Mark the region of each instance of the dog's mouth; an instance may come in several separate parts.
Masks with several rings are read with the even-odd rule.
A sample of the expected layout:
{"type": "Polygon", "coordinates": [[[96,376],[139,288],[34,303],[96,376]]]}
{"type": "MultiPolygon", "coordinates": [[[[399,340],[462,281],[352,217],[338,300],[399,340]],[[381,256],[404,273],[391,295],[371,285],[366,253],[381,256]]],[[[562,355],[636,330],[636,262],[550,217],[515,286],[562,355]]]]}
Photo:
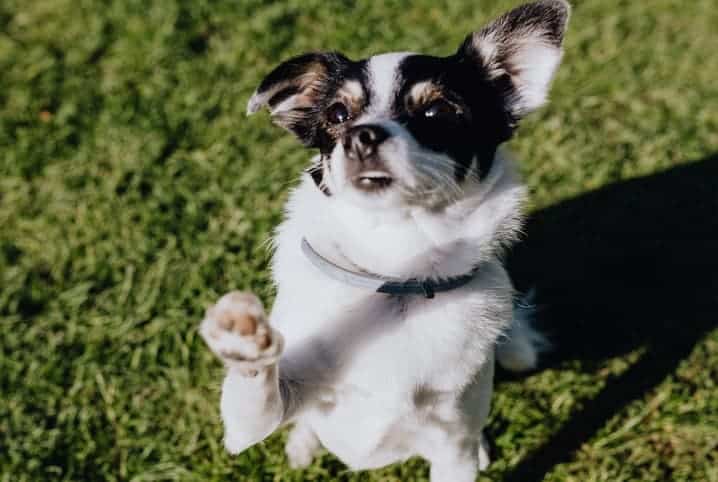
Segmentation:
{"type": "Polygon", "coordinates": [[[358,188],[365,191],[376,191],[388,188],[393,182],[393,178],[387,171],[379,170],[371,170],[367,171],[363,171],[352,178],[353,184],[358,188]]]}

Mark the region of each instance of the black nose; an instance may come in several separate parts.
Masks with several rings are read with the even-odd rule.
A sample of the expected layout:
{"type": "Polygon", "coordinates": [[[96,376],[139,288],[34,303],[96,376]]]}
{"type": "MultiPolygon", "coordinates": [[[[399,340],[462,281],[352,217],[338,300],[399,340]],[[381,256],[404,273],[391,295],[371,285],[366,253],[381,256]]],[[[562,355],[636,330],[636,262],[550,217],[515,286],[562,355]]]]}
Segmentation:
{"type": "Polygon", "coordinates": [[[354,157],[362,160],[375,154],[380,144],[389,137],[389,133],[385,129],[380,126],[371,124],[366,124],[352,127],[346,134],[343,140],[345,151],[349,157],[354,157]]]}

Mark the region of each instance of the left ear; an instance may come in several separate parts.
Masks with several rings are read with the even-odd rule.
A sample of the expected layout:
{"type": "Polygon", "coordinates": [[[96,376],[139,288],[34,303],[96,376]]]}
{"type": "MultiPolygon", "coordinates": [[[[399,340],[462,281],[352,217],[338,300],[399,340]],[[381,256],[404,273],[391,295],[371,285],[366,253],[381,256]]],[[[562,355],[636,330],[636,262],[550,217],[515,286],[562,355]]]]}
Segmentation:
{"type": "Polygon", "coordinates": [[[290,59],[280,64],[266,76],[248,102],[247,113],[252,114],[267,106],[274,122],[293,133],[306,145],[311,146],[315,140],[317,124],[316,117],[320,111],[322,98],[330,83],[348,59],[339,53],[327,53],[321,52],[301,55],[290,59]]]}
{"type": "Polygon", "coordinates": [[[562,43],[570,12],[570,6],[565,0],[542,0],[520,6],[500,17],[480,31],[468,36],[459,50],[458,55],[467,57],[479,62],[487,73],[490,81],[496,85],[505,97],[506,109],[516,121],[545,103],[551,81],[562,57],[562,43]]]}

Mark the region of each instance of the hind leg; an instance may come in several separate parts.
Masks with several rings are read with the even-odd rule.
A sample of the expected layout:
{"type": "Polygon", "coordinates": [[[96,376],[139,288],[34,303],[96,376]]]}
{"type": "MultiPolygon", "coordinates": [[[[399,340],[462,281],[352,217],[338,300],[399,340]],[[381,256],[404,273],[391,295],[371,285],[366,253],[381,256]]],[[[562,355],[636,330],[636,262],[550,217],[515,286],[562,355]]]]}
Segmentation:
{"type": "Polygon", "coordinates": [[[497,360],[502,367],[511,371],[520,372],[536,369],[540,353],[550,350],[550,344],[544,335],[534,328],[532,324],[533,307],[529,305],[516,305],[514,309],[512,325],[505,338],[497,343],[496,350],[497,360]]]}
{"type": "Polygon", "coordinates": [[[306,422],[298,421],[290,432],[285,448],[286,453],[291,467],[296,469],[300,468],[304,468],[310,465],[321,446],[319,439],[311,428],[306,422]]]}
{"type": "Polygon", "coordinates": [[[479,445],[478,450],[478,466],[480,471],[486,470],[490,464],[490,448],[487,440],[483,432],[480,437],[479,445]]]}
{"type": "Polygon", "coordinates": [[[430,482],[474,482],[479,472],[479,465],[477,448],[475,443],[469,443],[465,440],[463,441],[459,440],[452,443],[448,441],[441,448],[437,448],[429,459],[431,464],[430,471],[430,482]]]}
{"type": "Polygon", "coordinates": [[[522,331],[511,329],[507,335],[508,339],[500,341],[497,347],[497,360],[502,367],[510,371],[517,372],[529,371],[535,369],[537,365],[539,352],[528,337],[522,331]]]}

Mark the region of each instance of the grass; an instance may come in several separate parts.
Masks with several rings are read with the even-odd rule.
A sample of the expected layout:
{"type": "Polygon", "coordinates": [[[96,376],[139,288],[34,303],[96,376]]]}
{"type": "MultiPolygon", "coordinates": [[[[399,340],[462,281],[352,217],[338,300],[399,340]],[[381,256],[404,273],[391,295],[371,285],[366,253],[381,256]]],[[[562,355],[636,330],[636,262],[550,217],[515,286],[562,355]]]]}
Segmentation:
{"type": "MultiPolygon", "coordinates": [[[[204,308],[228,289],[250,289],[272,301],[264,242],[281,216],[281,207],[308,155],[290,136],[271,126],[266,116],[244,117],[246,101],[264,74],[280,60],[307,50],[336,49],[356,58],[383,51],[407,49],[437,54],[451,53],[467,33],[516,2],[495,0],[384,2],[297,0],[271,4],[260,1],[4,0],[0,6],[0,468],[0,481],[95,480],[427,481],[428,465],[417,459],[376,472],[350,473],[335,459],[326,454],[304,472],[290,471],[282,451],[283,432],[235,458],[222,451],[218,403],[221,368],[199,339],[196,328],[204,308]]],[[[532,192],[533,220],[515,258],[519,284],[536,282],[557,322],[547,328],[567,339],[543,369],[523,379],[500,375],[489,430],[494,440],[494,464],[479,480],[622,481],[718,481],[718,285],[714,250],[717,246],[718,58],[715,53],[718,15],[714,0],[678,1],[576,0],[564,64],[557,77],[550,105],[527,121],[512,144],[532,192]]]]}

